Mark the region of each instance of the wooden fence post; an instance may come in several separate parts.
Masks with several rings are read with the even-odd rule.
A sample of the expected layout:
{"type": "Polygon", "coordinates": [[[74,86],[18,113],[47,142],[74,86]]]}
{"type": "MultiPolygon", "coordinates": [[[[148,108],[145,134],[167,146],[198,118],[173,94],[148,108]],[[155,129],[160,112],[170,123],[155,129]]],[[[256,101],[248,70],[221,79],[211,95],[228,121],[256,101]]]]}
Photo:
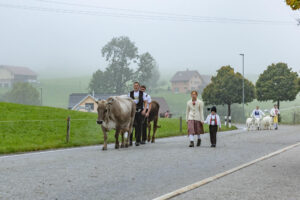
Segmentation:
{"type": "Polygon", "coordinates": [[[70,131],[70,116],[68,116],[67,121],[67,128],[66,139],[66,143],[69,143],[70,131]]]}
{"type": "Polygon", "coordinates": [[[180,116],[179,120],[180,118],[180,133],[182,133],[182,116],[180,116]]]}

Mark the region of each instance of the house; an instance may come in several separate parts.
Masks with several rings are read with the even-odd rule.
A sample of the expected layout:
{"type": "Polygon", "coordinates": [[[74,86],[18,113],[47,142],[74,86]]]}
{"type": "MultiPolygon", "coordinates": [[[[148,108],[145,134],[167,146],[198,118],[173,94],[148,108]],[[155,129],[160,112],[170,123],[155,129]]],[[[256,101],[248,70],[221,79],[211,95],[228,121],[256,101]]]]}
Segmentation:
{"type": "Polygon", "coordinates": [[[68,109],[80,111],[89,112],[97,112],[97,106],[96,101],[101,100],[105,100],[111,96],[115,96],[115,94],[97,94],[79,93],[71,93],[69,97],[69,104],[68,109]]]}
{"type": "MultiPolygon", "coordinates": [[[[97,94],[79,93],[71,93],[69,97],[69,104],[68,109],[86,112],[97,112],[97,106],[96,101],[101,100],[105,100],[111,96],[115,96],[117,94],[97,94]]],[[[160,114],[164,114],[167,110],[170,111],[169,108],[169,107],[165,99],[161,97],[152,97],[152,101],[153,100],[157,101],[160,105],[159,115],[160,114]]]]}
{"type": "Polygon", "coordinates": [[[33,83],[37,82],[37,74],[30,69],[26,67],[9,66],[5,65],[0,65],[0,88],[8,88],[12,87],[14,83],[19,82],[24,82],[33,83]]]}
{"type": "Polygon", "coordinates": [[[173,92],[178,93],[187,93],[193,90],[200,91],[201,91],[209,84],[211,76],[205,75],[200,75],[198,71],[196,70],[188,70],[188,69],[185,71],[179,71],[171,78],[172,90],[173,92]]]}

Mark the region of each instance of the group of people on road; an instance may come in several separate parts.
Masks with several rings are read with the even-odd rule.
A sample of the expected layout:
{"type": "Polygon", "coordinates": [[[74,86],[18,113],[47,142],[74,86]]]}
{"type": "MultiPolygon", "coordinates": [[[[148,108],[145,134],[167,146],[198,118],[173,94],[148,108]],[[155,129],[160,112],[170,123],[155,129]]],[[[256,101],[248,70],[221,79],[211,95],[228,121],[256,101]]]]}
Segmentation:
{"type": "MultiPolygon", "coordinates": [[[[278,120],[280,113],[279,109],[277,104],[275,104],[273,108],[270,111],[270,116],[273,118],[274,128],[276,131],[278,128],[278,120]]],[[[250,116],[256,118],[260,120],[265,116],[265,113],[261,110],[260,110],[259,106],[256,106],[256,110],[255,108],[250,116]]]]}
{"type": "Polygon", "coordinates": [[[216,147],[217,137],[217,131],[221,129],[221,121],[219,115],[217,114],[217,110],[215,106],[211,107],[210,109],[211,113],[207,116],[206,120],[204,120],[204,113],[203,111],[204,107],[204,103],[199,99],[198,98],[198,92],[196,91],[192,91],[191,94],[191,98],[192,99],[187,102],[186,113],[186,118],[188,129],[188,135],[190,142],[189,147],[194,147],[194,137],[196,134],[197,138],[197,146],[201,146],[201,139],[200,135],[205,133],[204,132],[204,123],[208,124],[209,126],[209,131],[210,137],[211,147],[216,147]]]}
{"type": "MultiPolygon", "coordinates": [[[[132,98],[136,105],[136,112],[134,122],[135,137],[136,141],[135,145],[138,146],[141,144],[146,144],[147,136],[147,124],[148,120],[147,119],[149,116],[151,109],[151,97],[150,95],[146,93],[146,86],[144,85],[140,85],[140,83],[138,82],[134,82],[133,86],[133,90],[127,95],[131,98],[132,98]]],[[[130,146],[132,146],[133,136],[133,134],[131,134],[130,139],[130,146]]]]}

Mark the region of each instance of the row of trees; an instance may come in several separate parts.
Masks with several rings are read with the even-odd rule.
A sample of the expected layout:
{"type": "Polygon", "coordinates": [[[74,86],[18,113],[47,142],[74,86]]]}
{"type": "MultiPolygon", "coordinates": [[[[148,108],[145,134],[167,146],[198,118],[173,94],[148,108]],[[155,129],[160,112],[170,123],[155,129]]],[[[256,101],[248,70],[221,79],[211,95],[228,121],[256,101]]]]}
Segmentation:
{"type": "MultiPolygon", "coordinates": [[[[271,100],[277,103],[279,108],[280,101],[294,101],[297,95],[300,90],[300,80],[297,73],[292,71],[292,69],[287,67],[289,66],[284,63],[278,63],[268,66],[267,68],[259,77],[257,81],[255,86],[250,80],[244,79],[244,90],[245,96],[244,100],[246,104],[247,103],[252,102],[255,98],[259,101],[266,101],[271,100]]],[[[211,82],[203,91],[202,96],[203,100],[206,105],[227,105],[227,116],[231,116],[231,108],[232,104],[237,103],[239,104],[242,103],[242,83],[243,79],[242,75],[238,72],[234,72],[234,69],[230,66],[223,66],[217,71],[217,75],[212,77],[211,82]]]]}
{"type": "Polygon", "coordinates": [[[151,87],[155,87],[159,78],[159,73],[157,64],[155,60],[151,54],[147,52],[140,55],[138,53],[138,49],[132,41],[128,37],[122,36],[114,38],[109,42],[102,48],[102,55],[108,63],[108,65],[104,71],[99,69],[94,73],[90,82],[89,87],[90,92],[103,93],[110,93],[121,94],[128,90],[128,85],[133,81],[138,81],[151,87]],[[133,65],[136,65],[136,70],[134,70],[133,65]]]}

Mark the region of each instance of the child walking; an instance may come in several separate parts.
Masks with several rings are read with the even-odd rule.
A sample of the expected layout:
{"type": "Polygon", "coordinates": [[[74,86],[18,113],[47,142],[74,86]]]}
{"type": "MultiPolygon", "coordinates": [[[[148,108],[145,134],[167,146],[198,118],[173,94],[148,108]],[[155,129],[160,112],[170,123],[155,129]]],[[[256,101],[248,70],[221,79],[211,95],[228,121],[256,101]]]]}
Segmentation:
{"type": "Polygon", "coordinates": [[[216,147],[217,138],[217,134],[218,128],[221,129],[221,123],[219,115],[217,114],[217,110],[215,106],[214,105],[211,109],[211,114],[208,115],[206,120],[205,123],[207,123],[209,126],[210,139],[211,143],[211,147],[216,147]]]}

